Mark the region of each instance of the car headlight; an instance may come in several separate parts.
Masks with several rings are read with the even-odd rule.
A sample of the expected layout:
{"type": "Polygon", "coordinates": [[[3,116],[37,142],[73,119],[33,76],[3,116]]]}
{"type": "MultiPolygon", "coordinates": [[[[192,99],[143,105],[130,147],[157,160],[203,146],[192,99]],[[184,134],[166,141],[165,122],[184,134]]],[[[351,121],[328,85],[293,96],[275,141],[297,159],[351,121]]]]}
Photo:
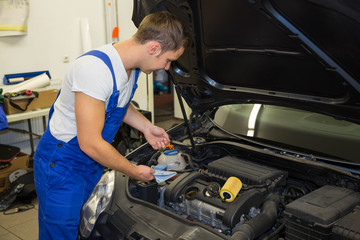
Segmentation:
{"type": "Polygon", "coordinates": [[[95,187],[90,197],[83,207],[81,213],[80,223],[79,227],[80,233],[82,237],[89,237],[93,229],[97,219],[101,213],[105,210],[109,203],[113,193],[114,187],[115,171],[107,171],[102,177],[98,183],[95,187]]]}

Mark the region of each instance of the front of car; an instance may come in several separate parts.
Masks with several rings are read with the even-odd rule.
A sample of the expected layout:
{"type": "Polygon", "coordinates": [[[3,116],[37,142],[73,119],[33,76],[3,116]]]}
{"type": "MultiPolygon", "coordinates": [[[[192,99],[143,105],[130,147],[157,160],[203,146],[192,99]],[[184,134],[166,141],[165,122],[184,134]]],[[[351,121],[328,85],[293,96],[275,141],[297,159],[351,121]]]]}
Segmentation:
{"type": "Polygon", "coordinates": [[[158,152],[145,143],[126,157],[135,164],[143,164],[173,173],[171,177],[163,181],[139,182],[119,172],[111,171],[106,172],[83,209],[80,230],[81,238],[98,239],[334,239],[358,239],[360,232],[360,73],[358,66],[360,58],[360,3],[344,0],[333,2],[319,0],[303,1],[269,0],[249,1],[229,0],[223,1],[205,0],[189,1],[163,0],[134,1],[133,21],[137,26],[144,16],[152,12],[166,10],[178,16],[193,38],[193,45],[172,65],[169,76],[174,83],[184,115],[184,123],[168,130],[174,149],[158,152]],[[185,101],[192,111],[191,116],[186,116],[184,107],[185,101]]]}

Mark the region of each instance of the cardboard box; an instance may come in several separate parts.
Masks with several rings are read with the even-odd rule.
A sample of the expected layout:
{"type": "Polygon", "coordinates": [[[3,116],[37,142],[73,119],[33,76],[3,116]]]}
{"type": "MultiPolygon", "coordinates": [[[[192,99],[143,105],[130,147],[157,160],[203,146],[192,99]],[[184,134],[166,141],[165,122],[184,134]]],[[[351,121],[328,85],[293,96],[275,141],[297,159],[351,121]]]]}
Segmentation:
{"type": "Polygon", "coordinates": [[[29,157],[27,154],[20,152],[15,158],[10,161],[11,165],[10,167],[0,170],[0,192],[1,192],[10,186],[9,175],[13,172],[18,169],[23,169],[27,171],[28,171],[29,157]]]}
{"type": "MultiPolygon", "coordinates": [[[[59,91],[58,89],[53,89],[49,90],[37,91],[39,95],[36,99],[35,97],[32,102],[28,106],[26,111],[30,111],[32,110],[44,108],[51,107],[51,106],[55,100],[59,91]]],[[[6,114],[11,114],[25,112],[21,110],[14,107],[10,104],[10,102],[9,98],[4,98],[4,110],[6,114]]],[[[23,109],[25,109],[27,104],[28,104],[28,99],[24,98],[18,99],[15,98],[11,100],[17,105],[23,109]]]]}

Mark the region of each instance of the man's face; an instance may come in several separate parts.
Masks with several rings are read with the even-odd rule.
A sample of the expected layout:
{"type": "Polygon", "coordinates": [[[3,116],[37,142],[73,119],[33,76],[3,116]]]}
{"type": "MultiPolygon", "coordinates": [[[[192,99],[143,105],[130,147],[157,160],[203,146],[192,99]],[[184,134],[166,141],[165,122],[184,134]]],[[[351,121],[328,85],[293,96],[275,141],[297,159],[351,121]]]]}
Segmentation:
{"type": "Polygon", "coordinates": [[[156,70],[165,69],[163,70],[168,70],[172,61],[176,61],[184,52],[184,48],[181,48],[175,51],[167,51],[163,53],[161,53],[161,49],[158,53],[151,55],[148,61],[144,65],[141,70],[145,73],[148,74],[156,70]]]}

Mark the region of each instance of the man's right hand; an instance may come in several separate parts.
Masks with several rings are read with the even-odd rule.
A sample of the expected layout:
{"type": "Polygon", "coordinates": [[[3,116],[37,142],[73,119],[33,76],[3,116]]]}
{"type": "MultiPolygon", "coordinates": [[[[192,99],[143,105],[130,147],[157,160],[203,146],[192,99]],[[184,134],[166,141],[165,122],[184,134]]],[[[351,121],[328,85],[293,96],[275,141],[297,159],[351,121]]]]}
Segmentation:
{"type": "Polygon", "coordinates": [[[149,181],[153,180],[154,178],[153,173],[154,175],[155,171],[154,169],[144,165],[139,165],[135,167],[137,168],[136,169],[135,176],[131,176],[134,178],[138,180],[146,182],[149,181]]]}

